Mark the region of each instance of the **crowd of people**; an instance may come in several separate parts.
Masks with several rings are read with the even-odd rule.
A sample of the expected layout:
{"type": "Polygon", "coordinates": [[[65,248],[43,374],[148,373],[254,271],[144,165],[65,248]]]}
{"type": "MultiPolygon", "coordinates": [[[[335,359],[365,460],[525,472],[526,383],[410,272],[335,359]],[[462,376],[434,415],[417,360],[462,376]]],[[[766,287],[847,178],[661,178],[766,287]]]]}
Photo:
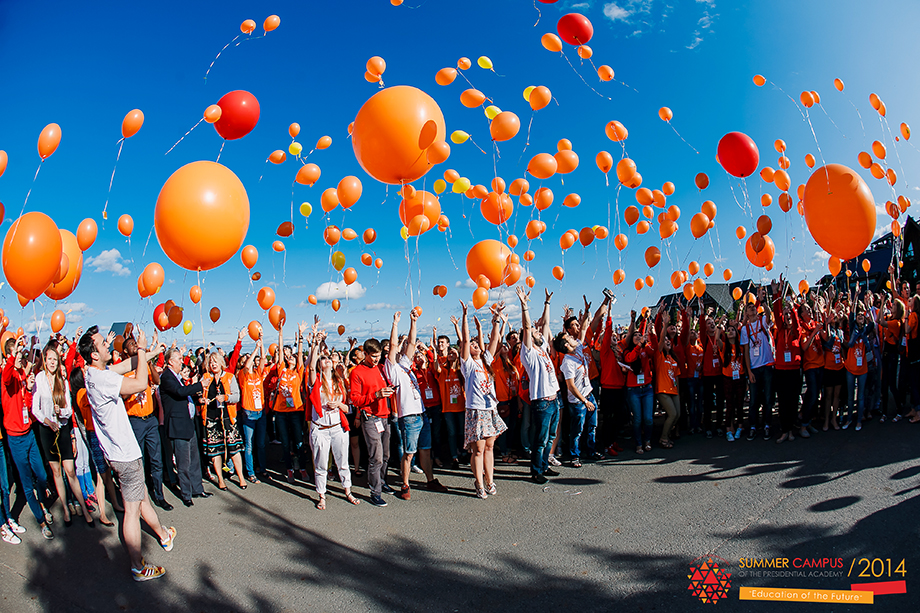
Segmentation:
{"type": "Polygon", "coordinates": [[[157,512],[174,509],[164,494],[170,488],[186,507],[213,494],[204,489],[205,479],[222,491],[232,484],[241,489],[273,478],[315,486],[317,510],[326,510],[329,480],[340,482],[346,503],[360,505],[352,480],[365,472],[370,505],[388,506],[384,494],[411,500],[413,472],[424,476],[421,486],[432,492],[448,492],[435,474],[469,464],[475,496],[483,500],[498,493],[494,470],[497,446],[498,462],[528,465],[532,482],[544,485],[564,458],[572,469],[625,452],[619,442],[631,433],[636,455],[673,447],[681,435],[790,441],[833,429],[861,428],[870,419],[917,422],[920,388],[920,298],[897,284],[892,268],[889,293],[838,293],[832,288],[796,296],[782,278],[735,302],[735,312],[716,312],[695,301],[673,310],[632,312],[628,327],[613,324],[610,292],[592,314],[588,298],[578,313],[566,306],[554,336],[549,290],[535,320],[530,292],[517,287],[522,327],[512,328],[503,301],[490,306],[487,323],[470,316],[462,300],[460,318],[452,317],[454,338],[433,331],[430,345],[418,339],[419,308],[410,310],[408,332],[401,336],[402,313],[395,312],[388,339],[350,340],[347,352],[335,351],[318,321],[297,326],[295,343],[285,344],[283,321],[276,342],[267,347],[260,337],[250,353],[242,353],[244,330],[229,355],[212,345],[188,352],[130,325],[120,334],[102,335],[96,326],[69,339],[58,333],[39,351],[36,337],[8,338],[3,346],[0,537],[16,545],[25,529],[10,513],[10,484],[14,482],[45,539],[52,539],[57,501],[65,527],[79,514],[87,525],[114,526],[110,510],[123,514],[122,533],[135,581],[153,580],[166,572],[141,556],[141,518],[169,552],[177,530],[162,524],[157,512]],[[269,441],[280,445],[280,467],[268,465],[269,441]],[[664,420],[656,443],[652,432],[656,404],[664,420]],[[395,481],[386,481],[391,467],[398,473],[395,481]]]}

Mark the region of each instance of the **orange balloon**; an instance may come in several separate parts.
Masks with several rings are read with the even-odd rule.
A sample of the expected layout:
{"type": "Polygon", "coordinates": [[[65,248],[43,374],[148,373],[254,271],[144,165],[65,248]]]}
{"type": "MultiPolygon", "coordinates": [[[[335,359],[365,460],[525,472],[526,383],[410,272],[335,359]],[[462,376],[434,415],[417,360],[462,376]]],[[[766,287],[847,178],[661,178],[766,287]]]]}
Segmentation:
{"type": "Polygon", "coordinates": [[[339,202],[344,209],[348,209],[359,200],[362,194],[362,185],[360,180],[354,176],[345,176],[338,184],[336,190],[336,194],[339,202]]]}
{"type": "Polygon", "coordinates": [[[246,34],[250,34],[255,29],[256,25],[255,21],[251,19],[246,19],[248,20],[243,21],[240,27],[241,31],[246,34]]]}
{"type": "Polygon", "coordinates": [[[275,303],[275,294],[271,287],[265,286],[260,289],[257,295],[257,299],[258,303],[263,310],[268,310],[275,303]]]}
{"type": "Polygon", "coordinates": [[[566,196],[563,201],[563,206],[570,208],[576,208],[581,202],[581,198],[578,194],[572,193],[566,196]]]}
{"type": "Polygon", "coordinates": [[[695,261],[691,261],[688,266],[688,270],[690,275],[694,275],[698,274],[700,268],[699,263],[695,261]]]}
{"type": "Polygon", "coordinates": [[[639,204],[645,206],[651,205],[654,201],[654,197],[651,190],[647,188],[639,188],[636,192],[636,199],[639,204]]]}
{"type": "Polygon", "coordinates": [[[59,230],[62,242],[62,264],[66,264],[62,275],[60,270],[54,283],[45,290],[45,295],[54,300],[62,300],[70,296],[79,283],[82,275],[83,261],[83,256],[76,237],[69,230],[59,230]]]}
{"type": "Polygon", "coordinates": [[[631,226],[638,220],[639,216],[639,211],[637,207],[631,205],[625,209],[624,214],[624,218],[627,224],[631,226]]]}
{"type": "Polygon", "coordinates": [[[378,56],[372,56],[366,63],[366,71],[370,73],[378,76],[382,75],[385,71],[386,67],[386,63],[384,59],[378,56]]]}
{"type": "Polygon", "coordinates": [[[222,110],[220,106],[216,104],[211,104],[213,105],[208,106],[203,114],[204,118],[208,123],[213,124],[217,122],[220,118],[222,114],[222,110]]]}
{"type": "Polygon", "coordinates": [[[785,142],[781,139],[777,139],[774,143],[774,147],[777,152],[781,153],[785,152],[785,151],[787,147],[785,142]]]}
{"type": "Polygon", "coordinates": [[[93,219],[87,218],[81,222],[76,235],[77,242],[81,251],[85,251],[92,247],[95,241],[97,234],[97,224],[93,219]]]}
{"type": "Polygon", "coordinates": [[[548,179],[556,173],[557,167],[556,159],[551,155],[547,153],[540,153],[532,157],[526,169],[530,174],[539,179],[548,179]]]}
{"type": "Polygon", "coordinates": [[[182,323],[183,315],[183,309],[178,306],[174,306],[168,310],[167,315],[168,323],[169,327],[174,328],[182,323]]]}
{"type": "Polygon", "coordinates": [[[201,298],[202,294],[201,288],[197,285],[195,285],[190,288],[189,295],[191,300],[194,304],[198,304],[201,298]]]}
{"type": "Polygon", "coordinates": [[[274,150],[269,156],[268,160],[274,164],[279,164],[283,163],[286,159],[286,153],[282,150],[274,150]]]}
{"type": "Polygon", "coordinates": [[[11,288],[28,301],[38,297],[46,290],[60,271],[63,248],[63,236],[51,218],[40,212],[29,212],[14,222],[7,233],[2,252],[2,269],[11,288]]]}
{"type": "Polygon", "coordinates": [[[54,333],[58,333],[64,327],[66,320],[65,314],[62,310],[58,309],[52,313],[50,322],[52,331],[54,333]]]}
{"type": "Polygon", "coordinates": [[[339,202],[336,188],[328,188],[321,194],[321,207],[324,212],[328,213],[335,209],[339,204],[339,202]]]}
{"type": "Polygon", "coordinates": [[[378,270],[382,268],[383,264],[383,260],[381,258],[377,258],[374,262],[374,265],[378,270]]]}
{"type": "Polygon", "coordinates": [[[668,122],[673,118],[673,114],[670,108],[666,107],[661,107],[658,112],[660,119],[666,122],[668,122]]]}
{"type": "Polygon", "coordinates": [[[534,194],[534,202],[536,207],[540,210],[545,210],[554,202],[554,195],[551,189],[547,187],[540,187],[534,194]]]}
{"type": "Polygon", "coordinates": [[[595,226],[594,230],[596,238],[602,240],[607,238],[609,234],[609,229],[604,226],[595,226]]]}
{"type": "Polygon", "coordinates": [[[268,311],[268,317],[269,321],[275,330],[279,330],[286,321],[286,314],[283,308],[279,305],[273,305],[268,311]]]}
{"type": "Polygon", "coordinates": [[[836,277],[841,271],[841,263],[840,259],[835,257],[831,256],[828,261],[828,268],[831,275],[836,277]]]}
{"type": "Polygon", "coordinates": [[[561,281],[564,277],[564,272],[563,268],[559,266],[555,266],[552,270],[552,275],[553,273],[554,278],[561,281]]]}
{"type": "Polygon", "coordinates": [[[461,93],[460,97],[460,101],[462,105],[468,108],[474,108],[483,104],[486,99],[485,95],[480,90],[470,88],[461,93]]]}
{"type": "Polygon", "coordinates": [[[272,245],[272,249],[276,252],[283,252],[285,249],[284,243],[281,241],[274,241],[272,245]]]}
{"type": "Polygon", "coordinates": [[[347,285],[351,285],[356,281],[357,277],[357,272],[354,268],[348,267],[350,268],[345,269],[343,273],[343,278],[346,284],[347,285]]]}
{"type": "Polygon", "coordinates": [[[680,288],[682,282],[683,284],[683,279],[680,271],[674,271],[670,277],[670,281],[674,289],[680,288]]]}
{"type": "Polygon", "coordinates": [[[814,105],[815,101],[811,93],[807,91],[803,91],[800,95],[800,100],[805,107],[809,108],[814,105]]]}
{"type": "Polygon", "coordinates": [[[628,158],[623,158],[618,162],[616,167],[617,171],[617,176],[621,183],[629,184],[636,175],[637,171],[636,165],[634,161],[628,158]]]}
{"type": "Polygon", "coordinates": [[[881,159],[885,159],[887,152],[886,147],[879,141],[877,140],[872,143],[872,149],[873,153],[877,158],[881,159]]]}
{"type": "Polygon", "coordinates": [[[489,295],[487,289],[482,287],[478,287],[472,294],[472,302],[475,310],[477,310],[483,307],[487,303],[489,295]]]}
{"type": "Polygon", "coordinates": [[[761,197],[761,203],[763,207],[767,207],[771,205],[773,201],[772,195],[768,194],[763,194],[761,197]]]}
{"type": "Polygon", "coordinates": [[[301,126],[297,123],[292,123],[289,127],[289,134],[292,139],[296,138],[300,132],[301,126]]]}
{"type": "Polygon", "coordinates": [[[439,297],[444,298],[446,295],[448,291],[446,286],[442,285],[438,287],[437,293],[439,297]]]}
{"type": "Polygon", "coordinates": [[[595,238],[595,234],[592,228],[588,227],[584,227],[579,233],[579,240],[584,248],[591,244],[595,238]]]}
{"type": "Polygon", "coordinates": [[[645,253],[645,261],[648,267],[651,268],[655,267],[659,263],[661,256],[660,250],[656,247],[652,246],[648,247],[645,253]]]}
{"type": "Polygon", "coordinates": [[[681,211],[677,205],[672,205],[668,207],[667,214],[668,219],[676,222],[680,217],[681,211]]]}
{"type": "Polygon", "coordinates": [[[765,236],[771,231],[772,227],[772,221],[769,217],[765,215],[761,215],[758,219],[756,224],[758,233],[765,236]]]}
{"type": "Polygon", "coordinates": [[[624,234],[619,234],[614,238],[614,242],[617,249],[621,251],[628,246],[628,237],[624,234]]]}
{"type": "Polygon", "coordinates": [[[373,228],[369,228],[364,231],[363,236],[363,240],[365,244],[369,244],[373,243],[376,239],[376,233],[373,228]]]}
{"type": "Polygon", "coordinates": [[[449,158],[451,149],[449,144],[445,141],[435,141],[427,148],[426,157],[428,163],[433,165],[442,163],[449,158]]]}
{"type": "Polygon", "coordinates": [[[132,217],[128,214],[124,214],[119,218],[117,226],[120,233],[129,238],[133,230],[134,224],[132,217]]]}
{"type": "Polygon", "coordinates": [[[708,200],[703,202],[701,206],[701,212],[705,215],[711,220],[715,219],[717,212],[717,208],[713,201],[708,200]]]}
{"type": "Polygon", "coordinates": [[[46,126],[40,134],[38,141],[38,151],[42,160],[46,159],[54,153],[59,145],[62,135],[60,126],[54,122],[46,126]]]}
{"type": "Polygon", "coordinates": [[[763,76],[758,74],[753,77],[753,81],[756,86],[760,87],[764,85],[766,81],[766,80],[763,76]]]}
{"type": "Polygon", "coordinates": [[[562,174],[566,174],[570,173],[577,168],[579,161],[578,155],[573,150],[560,150],[553,156],[557,163],[557,168],[556,172],[562,174]]]}
{"type": "Polygon", "coordinates": [[[266,33],[275,30],[280,24],[280,18],[276,15],[271,15],[265,19],[263,23],[263,27],[266,33]]]}
{"type": "Polygon", "coordinates": [[[806,154],[805,158],[805,162],[806,164],[809,168],[813,168],[816,162],[814,156],[811,154],[806,154]]]}
{"type": "Polygon", "coordinates": [[[541,42],[544,47],[548,50],[552,52],[562,52],[562,43],[560,38],[554,34],[550,33],[546,33],[541,38],[541,42]]]}
{"type": "Polygon", "coordinates": [[[861,263],[861,266],[864,271],[864,272],[868,273],[870,269],[871,265],[868,259],[863,259],[861,263]]]}
{"type": "Polygon", "coordinates": [[[537,111],[546,107],[552,101],[552,95],[550,89],[544,86],[537,86],[530,92],[529,100],[532,110],[537,111]]]}
{"type": "Polygon", "coordinates": [[[647,233],[650,228],[650,224],[647,221],[643,220],[637,224],[636,229],[637,233],[641,235],[647,233]]]}
{"type": "Polygon", "coordinates": [[[533,276],[529,276],[525,279],[525,283],[529,286],[527,287],[533,288],[535,284],[535,279],[533,276]]]}
{"type": "Polygon", "coordinates": [[[645,277],[645,285],[650,288],[653,287],[654,283],[654,278],[650,275],[645,277]]]}
{"type": "Polygon", "coordinates": [[[706,282],[702,278],[698,278],[693,281],[693,291],[697,298],[702,298],[706,291],[706,282]]]}
{"type": "Polygon", "coordinates": [[[446,131],[443,115],[437,103],[427,94],[412,86],[396,86],[381,90],[362,105],[354,122],[352,145],[358,162],[367,173],[379,181],[391,184],[404,184],[415,180],[426,174],[430,166],[423,154],[429,143],[424,147],[419,146],[419,137],[428,121],[434,121],[435,128],[433,141],[445,141],[446,131]]]}
{"type": "Polygon", "coordinates": [[[691,219],[691,232],[696,239],[698,239],[704,235],[709,229],[710,219],[706,214],[701,212],[694,215],[691,219]]]}
{"type": "Polygon", "coordinates": [[[639,291],[643,289],[645,284],[644,280],[641,278],[637,278],[634,283],[635,288],[638,292],[639,291]]]}
{"type": "Polygon", "coordinates": [[[262,329],[261,325],[258,321],[252,320],[248,325],[248,333],[251,339],[255,341],[259,339],[262,333],[262,329]]]}
{"type": "Polygon", "coordinates": [[[523,194],[526,194],[529,189],[529,183],[526,179],[520,178],[514,180],[511,184],[508,189],[509,193],[514,196],[519,196],[523,194]]]}
{"type": "Polygon", "coordinates": [[[316,164],[310,163],[301,167],[296,174],[295,181],[300,184],[310,186],[314,185],[321,175],[321,169],[316,164]]]}
{"type": "Polygon", "coordinates": [[[662,191],[665,196],[673,195],[675,191],[675,186],[673,182],[665,182],[662,187],[662,191]]]}
{"type": "Polygon", "coordinates": [[[149,297],[150,293],[146,289],[143,284],[143,276],[142,274],[138,277],[137,286],[138,293],[141,298],[149,297]]]}
{"type": "Polygon", "coordinates": [[[625,280],[625,271],[621,269],[616,269],[613,274],[613,280],[615,285],[619,285],[621,283],[625,280]]]}
{"type": "Polygon", "coordinates": [[[614,79],[615,74],[613,69],[608,65],[601,65],[597,70],[599,78],[603,81],[608,82],[614,79]]]}
{"type": "Polygon", "coordinates": [[[241,258],[242,262],[246,268],[251,270],[256,264],[258,260],[258,251],[253,245],[246,245],[241,252],[241,258]]]}
{"type": "Polygon", "coordinates": [[[157,236],[163,250],[174,263],[187,270],[210,270],[229,260],[239,249],[248,230],[250,213],[248,196],[243,185],[234,173],[222,165],[207,161],[199,161],[185,165],[171,175],[160,191],[155,208],[155,224],[157,236]]]}
{"type": "Polygon", "coordinates": [[[695,178],[695,183],[699,190],[703,190],[708,187],[710,182],[708,176],[704,173],[698,173],[695,178]]]}
{"type": "Polygon", "coordinates": [[[773,181],[777,188],[785,192],[790,188],[791,184],[791,180],[788,174],[785,170],[780,169],[775,171],[773,177],[773,181]]]}
{"type": "Polygon", "coordinates": [[[723,278],[725,281],[729,281],[732,277],[732,273],[731,269],[726,268],[723,272],[723,278]]]}
{"type": "Polygon", "coordinates": [[[613,161],[612,157],[609,153],[605,151],[600,151],[596,156],[596,163],[599,169],[605,174],[606,174],[612,169],[613,165],[613,161]]]}
{"type": "Polygon", "coordinates": [[[497,287],[502,284],[504,272],[509,260],[511,252],[507,246],[497,240],[487,239],[474,244],[467,255],[466,264],[467,271],[470,279],[474,280],[483,274],[490,282],[492,287],[497,287]]]}
{"type": "Polygon", "coordinates": [[[134,109],[127,114],[123,120],[122,127],[122,133],[124,138],[129,138],[138,132],[142,127],[144,120],[144,113],[138,109],[134,109]]]}
{"type": "Polygon", "coordinates": [[[165,273],[163,267],[157,263],[150,263],[145,268],[142,275],[144,287],[152,294],[162,287],[165,280],[165,273]]]}
{"type": "Polygon", "coordinates": [[[566,250],[573,246],[575,241],[577,237],[571,233],[567,232],[560,237],[560,247],[564,250],[566,250]]]}
{"type": "Polygon", "coordinates": [[[531,261],[535,258],[535,254],[532,250],[529,250],[525,251],[524,256],[523,256],[525,261],[531,261]]]}
{"type": "Polygon", "coordinates": [[[843,260],[849,260],[861,254],[871,243],[876,225],[876,211],[873,196],[867,185],[855,171],[838,164],[830,164],[814,171],[807,183],[803,200],[806,224],[816,242],[828,253],[843,260]]]}
{"type": "Polygon", "coordinates": [[[704,275],[707,277],[711,276],[714,272],[714,266],[710,263],[706,263],[703,268],[704,275]]]}
{"type": "Polygon", "coordinates": [[[325,242],[331,246],[333,246],[338,243],[341,237],[341,233],[338,227],[334,225],[329,225],[324,231],[324,238],[325,242]]]}
{"type": "Polygon", "coordinates": [[[399,217],[405,227],[409,228],[415,218],[419,216],[427,220],[427,225],[422,229],[420,219],[414,233],[410,231],[410,235],[415,236],[423,233],[429,229],[437,226],[441,212],[441,207],[437,196],[426,191],[418,190],[411,198],[402,200],[399,209],[399,217]]]}
{"type": "Polygon", "coordinates": [[[746,243],[745,251],[750,262],[756,266],[763,267],[772,262],[775,254],[775,247],[772,239],[768,236],[763,236],[762,239],[764,243],[763,248],[758,252],[754,250],[752,243],[754,236],[753,234],[746,243]]]}
{"type": "Polygon", "coordinates": [[[626,140],[628,137],[628,131],[624,125],[618,121],[610,121],[605,128],[605,132],[609,139],[615,142],[620,142],[626,140]]]}
{"type": "Polygon", "coordinates": [[[577,53],[581,59],[589,59],[593,56],[593,51],[590,46],[585,45],[581,45],[577,47],[577,53]]]}
{"type": "Polygon", "coordinates": [[[437,84],[444,86],[451,84],[455,79],[457,75],[457,69],[449,67],[448,68],[444,68],[438,71],[435,76],[435,80],[437,84]]]}

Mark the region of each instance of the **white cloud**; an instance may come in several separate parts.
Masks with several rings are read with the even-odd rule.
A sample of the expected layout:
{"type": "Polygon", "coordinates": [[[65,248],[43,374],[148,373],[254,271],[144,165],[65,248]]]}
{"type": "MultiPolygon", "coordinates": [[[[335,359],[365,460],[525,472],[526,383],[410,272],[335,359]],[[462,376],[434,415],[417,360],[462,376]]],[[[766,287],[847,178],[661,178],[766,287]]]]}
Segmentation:
{"type": "Polygon", "coordinates": [[[591,4],[588,2],[581,2],[571,5],[571,8],[576,9],[586,9],[591,7],[591,4]]]}
{"type": "Polygon", "coordinates": [[[696,0],[697,3],[701,4],[705,4],[709,6],[714,8],[716,4],[714,0],[696,0]]]}
{"type": "Polygon", "coordinates": [[[831,255],[827,252],[823,250],[819,250],[814,253],[814,258],[817,259],[825,260],[829,258],[831,255]]]}
{"type": "Polygon", "coordinates": [[[623,20],[621,21],[627,22],[632,13],[630,11],[619,6],[615,3],[606,3],[603,8],[603,14],[612,21],[623,20]]]}
{"type": "Polygon", "coordinates": [[[703,42],[703,38],[700,35],[700,31],[693,31],[693,39],[690,44],[686,46],[687,49],[692,50],[699,46],[703,42]]]}
{"type": "MultiPolygon", "coordinates": [[[[698,24],[702,29],[708,29],[711,27],[714,17],[710,16],[708,12],[704,12],[704,15],[699,19],[698,24]]],[[[718,15],[714,16],[718,18],[718,15]]]]}
{"type": "Polygon", "coordinates": [[[322,284],[316,289],[315,294],[317,300],[325,302],[335,299],[342,299],[346,298],[355,299],[363,297],[366,293],[366,289],[358,281],[349,286],[342,281],[337,283],[327,282],[322,284]]]}
{"type": "Polygon", "coordinates": [[[85,261],[87,265],[94,267],[94,272],[109,272],[118,276],[126,276],[130,274],[130,270],[121,263],[126,261],[122,257],[118,249],[113,249],[102,251],[98,256],[89,258],[85,261]]]}
{"type": "Polygon", "coordinates": [[[457,281],[454,286],[457,288],[465,287],[471,289],[475,289],[477,286],[475,282],[468,278],[462,281],[457,281]]]}

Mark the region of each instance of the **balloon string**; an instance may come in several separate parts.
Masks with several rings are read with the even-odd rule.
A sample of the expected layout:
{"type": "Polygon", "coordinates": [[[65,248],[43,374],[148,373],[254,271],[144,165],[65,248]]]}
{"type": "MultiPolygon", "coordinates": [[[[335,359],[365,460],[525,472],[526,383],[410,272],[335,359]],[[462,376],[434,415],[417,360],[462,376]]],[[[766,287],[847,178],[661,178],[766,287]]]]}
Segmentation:
{"type": "MultiPolygon", "coordinates": [[[[19,220],[23,216],[28,200],[44,161],[42,158],[33,178],[33,181],[28,191],[20,213],[19,220]]],[[[19,228],[19,224],[14,221],[13,224],[13,232],[9,239],[9,244],[12,244],[13,241],[19,228]]],[[[8,249],[3,249],[3,261],[5,266],[7,260],[7,255],[8,249]]]]}
{"type": "MultiPolygon", "coordinates": [[[[898,149],[897,142],[894,136],[891,131],[888,121],[886,116],[884,119],[885,126],[888,132],[891,144],[894,149],[898,163],[902,178],[903,178],[905,186],[909,188],[909,183],[907,183],[907,178],[903,170],[903,166],[900,157],[898,149]]],[[[894,191],[894,187],[892,184],[892,191],[894,191]]]]}
{"type": "Polygon", "coordinates": [[[542,17],[542,13],[536,4],[536,0],[534,0],[533,5],[538,14],[537,21],[535,22],[533,27],[535,27],[539,24],[540,20],[542,17]]]}
{"type": "MultiPolygon", "coordinates": [[[[474,139],[470,136],[469,141],[473,143],[473,145],[477,147],[485,156],[486,152],[476,143],[474,139]]],[[[496,150],[497,148],[497,143],[496,145],[496,150]]]]}
{"type": "Polygon", "coordinates": [[[845,139],[848,138],[837,125],[831,117],[827,112],[825,108],[819,102],[818,105],[832,124],[845,139]]]}
{"type": "Polygon", "coordinates": [[[829,173],[826,168],[826,162],[817,139],[815,131],[813,125],[811,121],[809,112],[807,107],[805,110],[804,117],[810,128],[818,150],[822,161],[822,166],[825,167],[828,183],[828,190],[829,188],[829,173]]]}
{"type": "Polygon", "coordinates": [[[797,102],[788,94],[781,88],[773,82],[769,81],[771,85],[789,98],[789,99],[793,104],[798,112],[801,114],[804,120],[805,115],[797,102]]]}
{"type": "Polygon", "coordinates": [[[210,72],[217,60],[220,56],[228,47],[239,39],[242,34],[240,34],[235,37],[222,48],[214,59],[209,66],[204,77],[205,82],[206,82],[210,72]]]}
{"type": "MultiPolygon", "coordinates": [[[[200,298],[198,303],[199,309],[199,322],[202,338],[202,346],[207,346],[205,340],[204,334],[203,317],[203,307],[200,298]]],[[[197,272],[198,282],[198,286],[200,290],[201,288],[200,269],[198,269],[197,272]]],[[[203,289],[202,292],[203,295],[203,289]]]]}
{"type": "Polygon", "coordinates": [[[447,247],[448,253],[452,263],[454,266],[455,270],[459,270],[453,258],[450,248],[448,238],[448,234],[450,234],[450,228],[447,228],[447,232],[444,233],[445,237],[445,243],[447,247]]]}
{"type": "Polygon", "coordinates": [[[203,117],[187,131],[164,155],[167,155],[186,137],[205,119],[203,117]]]}
{"type": "Polygon", "coordinates": [[[610,101],[612,101],[612,98],[605,96],[599,92],[587,82],[581,74],[577,70],[566,55],[564,51],[562,51],[561,54],[575,74],[579,77],[586,86],[597,95],[610,101]]]}
{"type": "Polygon", "coordinates": [[[858,108],[852,101],[847,98],[848,101],[854,109],[859,119],[864,139],[866,138],[866,134],[864,125],[862,117],[860,112],[858,108]]]}
{"type": "Polygon", "coordinates": [[[259,179],[258,182],[261,182],[264,176],[265,168],[266,168],[270,158],[266,158],[265,162],[263,165],[263,169],[259,179]]]}
{"type": "Polygon", "coordinates": [[[152,224],[142,255],[142,259],[145,258],[146,250],[149,244],[151,238],[154,231],[155,226],[153,225],[152,224]]]}
{"type": "Polygon", "coordinates": [[[692,149],[695,153],[699,155],[699,151],[695,148],[681,136],[674,126],[668,120],[668,124],[679,138],[692,149]]]}
{"type": "Polygon", "coordinates": [[[219,162],[222,152],[227,141],[225,139],[222,143],[220,150],[218,154],[216,162],[219,162]]]}
{"type": "Polygon", "coordinates": [[[532,111],[531,117],[528,126],[527,135],[525,145],[523,149],[518,163],[520,164],[522,160],[523,155],[530,143],[531,130],[535,114],[536,113],[532,111]]]}
{"type": "Polygon", "coordinates": [[[115,164],[113,167],[113,171],[111,177],[106,200],[103,211],[103,218],[106,218],[107,214],[107,205],[110,198],[111,191],[118,162],[122,151],[125,138],[118,140],[119,146],[115,164]]]}

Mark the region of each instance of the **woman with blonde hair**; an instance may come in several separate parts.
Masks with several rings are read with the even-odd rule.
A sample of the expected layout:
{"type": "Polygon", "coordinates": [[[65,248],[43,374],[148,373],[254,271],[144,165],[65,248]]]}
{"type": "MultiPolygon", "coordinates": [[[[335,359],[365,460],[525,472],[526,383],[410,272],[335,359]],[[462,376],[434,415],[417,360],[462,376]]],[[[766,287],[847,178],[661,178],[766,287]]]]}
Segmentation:
{"type": "Polygon", "coordinates": [[[226,490],[222,468],[224,461],[232,461],[240,489],[246,489],[241,453],[245,445],[237,427],[237,404],[240,400],[240,391],[235,377],[226,370],[226,363],[219,353],[214,352],[208,355],[205,361],[207,368],[201,380],[203,390],[200,413],[205,427],[205,435],[203,443],[205,455],[211,459],[218,479],[217,489],[226,490]]]}
{"type": "Polygon", "coordinates": [[[64,525],[69,526],[71,522],[71,515],[66,503],[67,498],[64,482],[65,474],[71,490],[80,506],[83,515],[88,525],[94,526],[92,517],[86,506],[80,485],[75,473],[74,461],[75,457],[72,436],[72,424],[73,414],[69,384],[62,374],[60,357],[56,349],[47,345],[42,352],[42,369],[35,377],[32,400],[32,413],[39,424],[39,439],[46,458],[51,468],[55,488],[64,507],[64,525]]]}

